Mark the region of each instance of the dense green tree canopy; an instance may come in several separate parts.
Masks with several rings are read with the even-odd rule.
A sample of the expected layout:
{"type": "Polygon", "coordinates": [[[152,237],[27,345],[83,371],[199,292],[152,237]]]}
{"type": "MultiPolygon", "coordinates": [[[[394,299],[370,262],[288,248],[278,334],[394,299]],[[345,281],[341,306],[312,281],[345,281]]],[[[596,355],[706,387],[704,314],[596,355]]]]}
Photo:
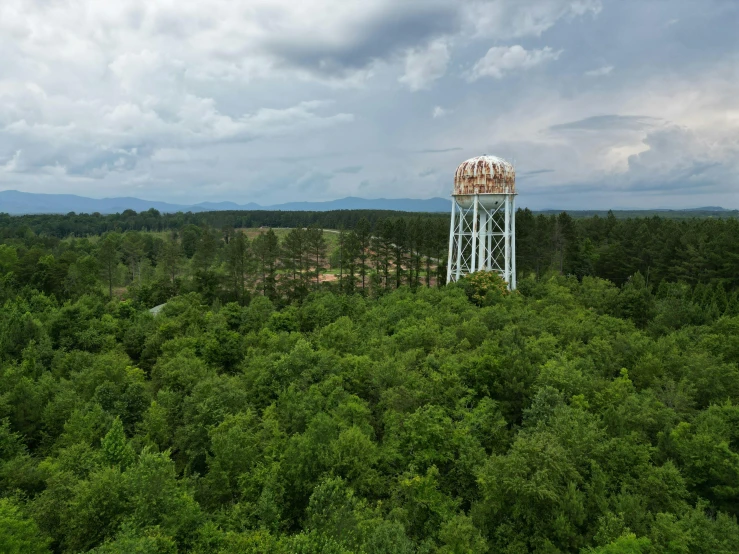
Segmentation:
{"type": "Polygon", "coordinates": [[[511,294],[496,276],[482,273],[444,288],[432,235],[414,235],[414,221],[387,219],[332,234],[309,226],[283,232],[206,227],[61,239],[31,232],[3,241],[0,254],[0,550],[9,552],[384,553],[731,553],[739,551],[739,317],[735,282],[729,277],[735,221],[631,222],[645,237],[669,228],[676,234],[634,260],[622,254],[640,246],[614,230],[630,223],[610,218],[574,220],[535,217],[533,230],[557,231],[548,254],[533,242],[516,291],[511,294]],[[680,233],[704,225],[730,246],[722,261],[711,245],[680,233]],[[659,249],[686,246],[688,254],[661,259],[659,249]],[[148,308],[166,302],[156,315],[148,308]]]}

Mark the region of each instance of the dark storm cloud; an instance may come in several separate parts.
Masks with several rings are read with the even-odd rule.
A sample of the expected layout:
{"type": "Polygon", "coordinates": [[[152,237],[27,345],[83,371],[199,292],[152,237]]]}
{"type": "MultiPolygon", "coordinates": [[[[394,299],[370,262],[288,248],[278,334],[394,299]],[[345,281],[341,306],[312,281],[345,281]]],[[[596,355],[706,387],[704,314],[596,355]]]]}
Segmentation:
{"type": "Polygon", "coordinates": [[[363,20],[361,27],[350,27],[343,38],[325,37],[319,32],[295,36],[273,36],[264,42],[263,47],[285,65],[301,68],[317,74],[343,76],[348,73],[365,68],[378,59],[386,59],[403,50],[441,35],[454,32],[461,25],[460,9],[452,2],[399,2],[375,13],[372,18],[363,20]]]}
{"type": "Polygon", "coordinates": [[[681,74],[700,72],[725,54],[739,49],[739,2],[732,0],[606,0],[597,18],[592,18],[586,28],[579,28],[575,33],[571,25],[553,26],[545,35],[550,45],[565,48],[564,62],[560,61],[560,71],[564,64],[568,71],[582,73],[611,66],[613,70],[600,78],[610,87],[622,87],[626,81],[634,83],[635,90],[644,85],[644,80],[671,70],[681,74]]]}
{"type": "MultiPolygon", "coordinates": [[[[645,195],[660,196],[667,198],[681,196],[696,196],[710,194],[725,194],[730,187],[728,181],[733,173],[733,169],[723,164],[714,162],[694,162],[680,168],[671,169],[661,173],[650,174],[647,178],[630,171],[623,174],[609,176],[602,178],[596,183],[578,182],[541,186],[523,191],[532,196],[590,198],[616,194],[622,195],[622,200],[629,199],[633,201],[645,195]]],[[[588,204],[580,204],[576,207],[585,208],[588,204]]]]}
{"type": "Polygon", "coordinates": [[[555,131],[567,131],[571,130],[594,131],[623,130],[641,130],[658,124],[660,119],[646,116],[631,116],[611,114],[609,115],[594,116],[579,120],[550,126],[548,130],[555,131]]]}

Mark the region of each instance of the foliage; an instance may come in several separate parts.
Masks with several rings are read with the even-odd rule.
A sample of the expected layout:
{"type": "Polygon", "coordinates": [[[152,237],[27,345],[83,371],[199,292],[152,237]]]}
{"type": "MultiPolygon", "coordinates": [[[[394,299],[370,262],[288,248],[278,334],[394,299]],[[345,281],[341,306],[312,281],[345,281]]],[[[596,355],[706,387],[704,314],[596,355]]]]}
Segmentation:
{"type": "MultiPolygon", "coordinates": [[[[733,267],[730,248],[725,260],[657,262],[644,251],[645,268],[622,254],[633,247],[615,232],[628,222],[613,218],[533,220],[538,233],[557,232],[550,252],[532,243],[522,250],[541,269],[521,276],[518,293],[510,293],[497,275],[482,272],[440,288],[438,242],[416,235],[413,222],[367,218],[367,222],[335,236],[312,227],[254,231],[194,225],[161,235],[145,232],[60,241],[26,230],[5,238],[0,253],[3,301],[0,314],[0,550],[12,552],[146,552],[525,553],[704,553],[739,552],[739,315],[734,282],[722,273],[733,267]],[[105,272],[99,250],[104,244],[118,255],[105,272]],[[167,303],[156,316],[147,309],[160,298],[167,303]],[[623,259],[634,271],[620,280],[623,259]],[[338,271],[332,283],[323,279],[327,271],[338,271]],[[591,243],[579,242],[585,228],[591,243]]],[[[684,224],[645,221],[646,234],[684,224]]],[[[733,222],[704,224],[730,234],[733,222]]],[[[161,216],[139,214],[153,225],[161,216]]]]}
{"type": "Polygon", "coordinates": [[[478,271],[462,278],[457,282],[465,291],[470,300],[480,306],[493,303],[499,298],[510,293],[506,282],[500,276],[497,272],[491,271],[478,271]]]}
{"type": "Polygon", "coordinates": [[[40,554],[49,552],[47,546],[48,540],[41,535],[36,524],[33,520],[23,516],[17,506],[7,498],[0,498],[0,543],[3,553],[10,554],[40,554]]]}

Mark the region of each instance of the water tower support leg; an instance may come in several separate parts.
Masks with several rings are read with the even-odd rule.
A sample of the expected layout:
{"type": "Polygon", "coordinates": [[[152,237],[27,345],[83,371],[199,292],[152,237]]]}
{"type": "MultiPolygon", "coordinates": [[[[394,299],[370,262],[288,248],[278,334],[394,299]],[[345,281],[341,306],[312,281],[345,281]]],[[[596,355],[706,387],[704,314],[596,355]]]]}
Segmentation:
{"type": "Polygon", "coordinates": [[[493,213],[488,214],[487,225],[487,269],[489,272],[492,268],[492,259],[493,255],[492,250],[492,237],[493,217],[493,213]]]}
{"type": "Polygon", "coordinates": [[[515,219],[516,215],[515,208],[515,195],[512,198],[512,207],[511,230],[511,263],[512,267],[511,282],[511,290],[516,290],[516,247],[515,224],[515,219]]]}
{"type": "Polygon", "coordinates": [[[466,218],[466,214],[460,208],[459,211],[458,227],[456,235],[457,250],[456,255],[455,281],[458,281],[460,279],[461,269],[462,251],[464,246],[463,233],[463,226],[466,218]]]}
{"type": "Polygon", "coordinates": [[[447,284],[451,281],[452,264],[453,254],[453,249],[455,241],[455,232],[456,234],[455,223],[456,200],[453,196],[452,199],[451,218],[450,229],[449,246],[448,255],[447,272],[447,276],[446,280],[447,284]]]}
{"type": "Polygon", "coordinates": [[[480,213],[478,238],[479,242],[478,249],[478,261],[477,270],[481,270],[485,269],[485,251],[486,241],[487,221],[486,219],[487,215],[484,209],[480,213]]]}
{"type": "Polygon", "coordinates": [[[509,290],[511,285],[510,276],[510,234],[510,196],[506,196],[504,203],[505,213],[504,230],[505,252],[504,277],[505,280],[508,284],[509,290]]]}
{"type": "Polygon", "coordinates": [[[479,199],[478,194],[475,194],[474,199],[474,208],[472,226],[472,244],[471,263],[469,269],[469,273],[476,271],[477,238],[479,228],[478,213],[478,207],[479,199]]]}

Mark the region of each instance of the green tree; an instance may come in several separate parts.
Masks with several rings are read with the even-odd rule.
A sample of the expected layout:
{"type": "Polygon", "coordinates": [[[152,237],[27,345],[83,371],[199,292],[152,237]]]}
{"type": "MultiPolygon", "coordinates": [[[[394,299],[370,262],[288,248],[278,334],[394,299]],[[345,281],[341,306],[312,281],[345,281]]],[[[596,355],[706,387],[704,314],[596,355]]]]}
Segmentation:
{"type": "Polygon", "coordinates": [[[327,244],[324,235],[324,230],[316,227],[308,227],[306,238],[308,255],[310,256],[310,264],[314,267],[312,272],[315,276],[316,287],[320,286],[320,278],[321,272],[325,270],[324,263],[327,250],[327,244]]]}
{"type": "Polygon", "coordinates": [[[139,232],[133,231],[129,231],[123,235],[121,247],[123,257],[129,268],[131,280],[141,281],[141,266],[145,253],[145,247],[143,237],[139,232]]]}
{"type": "Polygon", "coordinates": [[[113,422],[110,429],[101,442],[101,450],[104,460],[109,464],[124,469],[132,463],[133,459],[133,452],[126,438],[122,422],[120,417],[116,417],[113,422]]]}
{"type": "Polygon", "coordinates": [[[634,321],[637,326],[644,328],[654,316],[655,310],[655,300],[641,273],[636,272],[623,287],[619,296],[618,303],[618,309],[621,317],[628,318],[634,321]]]}
{"type": "Polygon", "coordinates": [[[358,267],[361,280],[362,291],[365,291],[367,283],[367,272],[369,269],[368,261],[370,256],[370,250],[372,238],[371,227],[369,221],[363,216],[358,222],[355,229],[355,232],[357,236],[359,253],[358,256],[359,265],[358,267]]]}
{"type": "Polygon", "coordinates": [[[198,244],[203,233],[203,230],[197,226],[192,224],[188,224],[181,229],[180,233],[182,249],[185,257],[189,259],[193,257],[197,249],[198,244]]]}
{"type": "Polygon", "coordinates": [[[282,267],[286,269],[285,277],[282,281],[288,296],[296,298],[301,298],[307,292],[304,287],[305,282],[304,273],[306,269],[307,248],[306,239],[306,231],[301,228],[294,228],[286,235],[282,244],[282,252],[281,259],[282,267]]]}
{"type": "Polygon", "coordinates": [[[342,256],[343,263],[346,268],[346,274],[343,279],[343,291],[349,294],[356,292],[357,283],[358,263],[360,253],[360,242],[358,236],[353,230],[346,234],[342,256]]]}
{"type": "Polygon", "coordinates": [[[169,452],[157,453],[153,452],[148,448],[144,448],[139,457],[138,463],[131,467],[125,474],[132,511],[130,522],[138,528],[153,528],[157,526],[169,536],[174,538],[179,545],[188,545],[202,520],[200,510],[185,482],[178,481],[173,463],[169,458],[169,452]]]}
{"type": "Polygon", "coordinates": [[[257,236],[253,242],[253,248],[257,258],[261,277],[261,282],[263,294],[271,299],[276,298],[276,281],[277,263],[280,253],[278,241],[277,237],[273,230],[269,229],[268,231],[257,236]]]}
{"type": "Polygon", "coordinates": [[[18,263],[18,259],[17,250],[11,246],[4,244],[0,244],[0,274],[10,273],[10,272],[14,271],[18,263]]]}
{"type": "Polygon", "coordinates": [[[245,305],[248,303],[247,282],[251,278],[253,271],[253,257],[249,242],[247,237],[243,231],[237,231],[231,238],[226,247],[227,261],[228,268],[233,287],[234,296],[241,305],[245,305]]]}
{"type": "Polygon", "coordinates": [[[50,552],[48,547],[50,541],[41,534],[35,522],[23,516],[17,506],[9,498],[0,498],[0,547],[3,553],[12,554],[42,554],[50,552]]]}
{"type": "Polygon", "coordinates": [[[378,230],[372,240],[372,248],[374,252],[374,260],[376,273],[381,276],[382,285],[385,290],[390,289],[390,280],[391,258],[393,246],[393,234],[394,230],[393,221],[386,219],[381,221],[378,226],[378,230]]]}
{"type": "Polygon", "coordinates": [[[177,278],[182,262],[182,251],[179,243],[173,234],[163,244],[158,256],[158,264],[170,281],[172,289],[177,294],[177,278]]]}
{"type": "Polygon", "coordinates": [[[112,290],[116,274],[116,270],[120,257],[119,247],[120,243],[120,236],[115,233],[107,233],[100,241],[98,247],[98,262],[101,268],[104,280],[108,285],[109,291],[109,295],[112,299],[112,290]]]}
{"type": "Polygon", "coordinates": [[[393,261],[395,277],[395,287],[399,288],[403,281],[403,277],[406,272],[405,266],[407,262],[407,255],[406,257],[408,238],[408,230],[405,220],[398,219],[393,222],[392,229],[392,243],[393,261]]]}

